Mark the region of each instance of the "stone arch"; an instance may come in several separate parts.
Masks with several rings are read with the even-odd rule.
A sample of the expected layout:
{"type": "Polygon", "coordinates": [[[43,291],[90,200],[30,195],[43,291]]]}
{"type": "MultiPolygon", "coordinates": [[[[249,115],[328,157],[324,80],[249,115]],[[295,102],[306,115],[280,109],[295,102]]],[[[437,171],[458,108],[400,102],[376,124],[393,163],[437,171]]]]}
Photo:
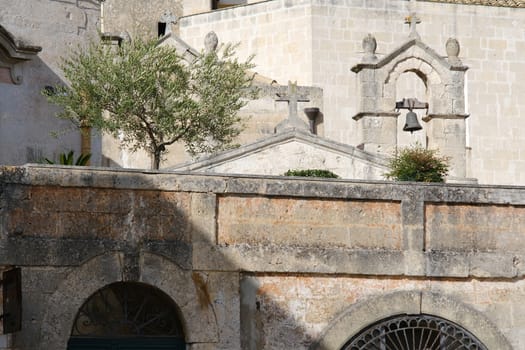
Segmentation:
{"type": "Polygon", "coordinates": [[[161,290],[145,283],[129,282],[114,282],[97,291],[86,300],[77,312],[68,344],[68,350],[105,347],[111,344],[119,348],[124,345],[132,343],[139,348],[165,346],[180,350],[186,349],[186,345],[179,307],[170,297],[161,290]]]}
{"type": "Polygon", "coordinates": [[[391,96],[394,100],[390,102],[395,106],[396,88],[396,84],[401,74],[408,72],[413,72],[422,80],[425,86],[427,94],[431,99],[439,91],[433,91],[442,86],[444,79],[433,66],[424,59],[413,57],[407,57],[396,62],[388,72],[385,81],[384,79],[383,97],[387,97],[391,96]]]}
{"type": "MultiPolygon", "coordinates": [[[[71,268],[69,273],[50,297],[46,306],[47,310],[43,319],[40,340],[43,349],[65,349],[72,330],[72,326],[78,311],[85,301],[98,290],[112,283],[124,281],[125,272],[124,253],[120,252],[109,252],[90,259],[78,267],[71,268]]],[[[214,343],[218,341],[218,330],[214,310],[211,304],[203,306],[199,297],[199,287],[194,284],[191,271],[183,270],[168,259],[151,253],[142,253],[139,259],[140,271],[138,281],[152,286],[161,290],[177,304],[181,312],[181,321],[187,343],[214,343]]]]}
{"type": "Polygon", "coordinates": [[[384,81],[384,85],[395,84],[399,75],[405,72],[410,71],[418,72],[420,76],[424,82],[426,86],[431,85],[441,84],[443,80],[441,75],[427,60],[417,57],[407,57],[395,62],[392,68],[388,72],[386,78],[384,81]]]}
{"type": "Polygon", "coordinates": [[[375,296],[351,306],[335,319],[311,348],[311,350],[333,350],[340,349],[356,334],[367,326],[396,315],[407,314],[411,315],[428,314],[451,321],[467,330],[483,343],[489,349],[512,350],[510,343],[490,320],[480,312],[452,298],[437,293],[420,291],[400,291],[384,295],[375,296]]]}

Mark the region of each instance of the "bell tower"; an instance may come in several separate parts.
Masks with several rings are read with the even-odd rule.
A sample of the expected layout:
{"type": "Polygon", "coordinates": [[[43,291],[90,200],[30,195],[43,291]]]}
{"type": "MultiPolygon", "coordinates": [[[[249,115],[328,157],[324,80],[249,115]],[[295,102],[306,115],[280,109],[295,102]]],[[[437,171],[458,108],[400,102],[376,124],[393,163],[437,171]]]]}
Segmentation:
{"type": "Polygon", "coordinates": [[[391,156],[398,147],[398,118],[402,109],[406,108],[410,118],[408,131],[417,133],[425,132],[424,139],[428,148],[439,150],[440,154],[450,157],[450,172],[447,182],[472,182],[466,179],[466,126],[465,119],[469,116],[465,113],[464,80],[468,67],[463,65],[459,57],[460,46],[456,39],[450,37],[446,43],[447,57],[441,56],[423,42],[416,30],[416,25],[420,21],[414,13],[405,19],[410,26],[410,32],[408,40],[392,52],[379,59],[375,55],[377,44],[375,39],[371,33],[363,39],[364,55],[361,62],[350,69],[357,74],[358,88],[358,112],[352,117],[358,124],[358,147],[366,151],[391,156]],[[411,96],[402,101],[396,101],[396,87],[399,77],[406,72],[415,73],[424,84],[426,101],[419,101],[411,96]],[[412,111],[417,108],[426,110],[421,122],[425,123],[422,131],[412,123],[416,120],[412,111]]]}

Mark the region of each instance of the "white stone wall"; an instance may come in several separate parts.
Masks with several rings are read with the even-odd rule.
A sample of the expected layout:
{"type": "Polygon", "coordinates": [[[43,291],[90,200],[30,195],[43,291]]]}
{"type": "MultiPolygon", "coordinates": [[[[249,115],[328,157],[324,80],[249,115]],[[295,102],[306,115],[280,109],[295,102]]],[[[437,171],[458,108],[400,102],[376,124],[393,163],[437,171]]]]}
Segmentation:
{"type": "MultiPolygon", "coordinates": [[[[311,84],[324,89],[324,119],[325,135],[337,141],[355,145],[356,123],[350,117],[356,112],[357,96],[356,76],[349,69],[360,61],[363,53],[360,41],[370,32],[376,37],[378,43],[377,56],[382,58],[407,40],[409,31],[403,20],[412,10],[407,0],[376,0],[372,1],[342,0],[325,1],[321,0],[275,0],[182,18],[180,35],[192,45],[202,48],[202,39],[209,30],[216,30],[221,41],[241,41],[240,55],[256,54],[257,71],[281,82],[296,80],[302,85],[311,84]]],[[[445,56],[445,43],[449,37],[457,37],[461,46],[460,58],[470,68],[466,76],[466,109],[469,114],[467,136],[467,177],[474,177],[485,184],[525,184],[525,137],[523,131],[525,127],[525,56],[519,54],[525,50],[525,9],[423,2],[417,2],[415,10],[422,21],[417,27],[423,41],[440,54],[445,56]]]]}
{"type": "Polygon", "coordinates": [[[200,50],[203,46],[204,37],[211,30],[216,32],[221,43],[232,42],[241,44],[238,51],[239,57],[244,59],[255,54],[256,72],[276,80],[281,84],[287,85],[288,80],[295,81],[300,85],[310,85],[312,81],[311,30],[309,0],[298,0],[286,5],[279,1],[269,1],[185,17],[181,19],[180,28],[181,37],[191,46],[200,50]]]}

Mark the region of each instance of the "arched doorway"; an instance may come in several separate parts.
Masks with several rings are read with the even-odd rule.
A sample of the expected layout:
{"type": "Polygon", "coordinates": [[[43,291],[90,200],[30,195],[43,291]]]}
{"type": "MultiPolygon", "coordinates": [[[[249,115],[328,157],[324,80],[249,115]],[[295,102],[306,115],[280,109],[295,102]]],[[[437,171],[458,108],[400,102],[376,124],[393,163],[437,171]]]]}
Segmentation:
{"type": "Polygon", "coordinates": [[[418,315],[399,315],[386,319],[382,320],[363,329],[359,332],[344,345],[341,350],[488,350],[478,339],[469,332],[460,326],[449,321],[435,316],[420,314],[418,315]]]}
{"type": "Polygon", "coordinates": [[[184,334],[179,309],[169,296],[157,288],[142,283],[130,282],[118,282],[109,285],[99,290],[89,297],[79,310],[75,319],[67,350],[137,350],[144,349],[153,350],[180,350],[185,349],[184,334]]]}

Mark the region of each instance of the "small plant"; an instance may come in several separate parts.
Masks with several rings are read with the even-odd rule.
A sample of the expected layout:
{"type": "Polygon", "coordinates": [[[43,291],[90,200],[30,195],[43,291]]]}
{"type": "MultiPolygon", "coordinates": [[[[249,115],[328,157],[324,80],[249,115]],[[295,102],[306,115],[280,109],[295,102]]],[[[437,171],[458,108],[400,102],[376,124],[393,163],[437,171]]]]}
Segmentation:
{"type": "Polygon", "coordinates": [[[284,176],[288,176],[309,177],[334,178],[339,178],[339,176],[332,172],[328,170],[317,169],[313,169],[299,170],[295,169],[293,170],[289,170],[285,172],[284,176]]]}
{"type": "Polygon", "coordinates": [[[69,153],[61,153],[59,156],[59,162],[57,163],[47,158],[44,158],[44,162],[48,164],[74,165],[77,166],[84,166],[88,165],[89,159],[90,161],[91,154],[80,154],[80,155],[75,162],[74,155],[74,151],[70,151],[69,153]]]}
{"type": "Polygon", "coordinates": [[[415,146],[400,149],[397,154],[391,160],[389,166],[391,171],[384,175],[389,179],[397,181],[437,182],[444,182],[444,179],[448,173],[449,167],[449,157],[439,156],[437,151],[423,148],[421,145],[417,144],[415,146]]]}

